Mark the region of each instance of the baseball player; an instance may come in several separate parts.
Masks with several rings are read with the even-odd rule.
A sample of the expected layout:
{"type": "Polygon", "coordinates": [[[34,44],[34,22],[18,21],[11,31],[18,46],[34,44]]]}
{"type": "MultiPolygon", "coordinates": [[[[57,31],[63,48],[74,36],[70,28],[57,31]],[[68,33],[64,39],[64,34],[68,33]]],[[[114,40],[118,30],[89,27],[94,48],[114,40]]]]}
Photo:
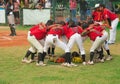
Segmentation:
{"type": "Polygon", "coordinates": [[[46,24],[42,23],[39,24],[34,26],[29,30],[27,39],[28,41],[31,45],[31,47],[30,47],[22,61],[22,62],[26,62],[28,56],[31,54],[35,53],[37,49],[38,55],[38,61],[36,65],[40,66],[44,66],[47,64],[44,64],[42,60],[43,58],[43,53],[44,55],[43,50],[43,42],[42,41],[46,36],[48,30],[48,26],[52,25],[53,23],[53,21],[49,20],[48,20],[46,24]]]}
{"type": "Polygon", "coordinates": [[[80,51],[81,55],[82,55],[83,65],[86,65],[85,58],[85,51],[83,45],[82,38],[80,34],[81,34],[83,30],[82,29],[80,26],[75,25],[75,22],[72,20],[71,19],[68,23],[68,25],[64,24],[66,25],[63,25],[64,33],[67,38],[68,38],[68,42],[67,45],[70,49],[71,51],[71,49],[75,43],[76,42],[80,51]]]}
{"type": "Polygon", "coordinates": [[[7,2],[6,9],[6,13],[9,25],[11,33],[10,36],[16,36],[15,25],[14,17],[13,10],[14,9],[13,2],[14,1],[10,0],[7,2]]]}
{"type": "Polygon", "coordinates": [[[116,30],[119,20],[118,16],[114,13],[110,11],[110,10],[105,7],[105,5],[101,4],[100,3],[99,9],[102,13],[103,18],[106,23],[108,23],[110,19],[111,23],[111,28],[113,29],[110,29],[110,35],[108,43],[110,44],[114,44],[116,39],[116,30]]]}
{"type": "MultiPolygon", "coordinates": [[[[112,60],[112,57],[110,53],[110,49],[109,48],[107,38],[106,41],[104,43],[103,47],[105,50],[108,56],[107,56],[106,60],[112,60]]],[[[89,20],[88,23],[89,25],[93,24],[97,26],[100,26],[104,27],[102,28],[106,30],[106,28],[112,29],[111,28],[110,26],[105,24],[101,24],[97,23],[92,20],[89,20]]],[[[103,56],[104,56],[103,52],[103,48],[101,52],[103,56]]],[[[105,34],[102,35],[105,35],[106,34],[106,31],[104,32],[105,34]]],[[[99,30],[100,29],[97,29],[95,30],[99,30]]],[[[102,31],[98,31],[100,32],[102,31]]],[[[98,27],[98,28],[99,28],[100,27],[98,27]]]]}
{"type": "MultiPolygon", "coordinates": [[[[88,23],[84,23],[83,22],[82,27],[84,30],[82,34],[83,36],[88,35],[89,38],[91,38],[89,39],[93,41],[92,48],[91,46],[90,53],[90,61],[88,61],[88,64],[92,65],[93,64],[94,64],[93,60],[94,56],[94,53],[96,49],[99,51],[101,51],[101,46],[107,38],[108,37],[108,33],[100,26],[93,26],[95,25],[89,26],[89,24],[88,23]]],[[[102,58],[101,59],[102,61],[102,58]]]]}
{"type": "Polygon", "coordinates": [[[61,64],[64,66],[71,67],[71,66],[75,66],[75,63],[74,65],[72,64],[71,63],[71,54],[69,48],[65,43],[60,40],[60,38],[63,34],[63,29],[61,25],[59,24],[55,24],[53,25],[52,25],[50,30],[48,31],[48,35],[46,36],[44,48],[44,54],[45,52],[44,56],[45,55],[48,49],[51,45],[54,45],[59,47],[65,51],[65,61],[66,59],[65,63],[61,64]]]}

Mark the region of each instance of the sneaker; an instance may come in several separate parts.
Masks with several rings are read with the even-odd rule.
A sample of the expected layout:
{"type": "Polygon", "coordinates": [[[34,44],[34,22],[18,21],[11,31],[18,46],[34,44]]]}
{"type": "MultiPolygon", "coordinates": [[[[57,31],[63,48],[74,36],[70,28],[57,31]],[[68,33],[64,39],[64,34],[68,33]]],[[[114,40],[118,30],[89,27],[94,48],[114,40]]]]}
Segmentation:
{"type": "Polygon", "coordinates": [[[30,63],[35,62],[35,61],[31,59],[27,61],[26,62],[26,63],[30,63]]]}
{"type": "Polygon", "coordinates": [[[47,65],[42,62],[40,62],[35,64],[38,66],[45,66],[47,65]]]}
{"type": "Polygon", "coordinates": [[[105,61],[105,56],[103,58],[105,61]]]}
{"type": "Polygon", "coordinates": [[[27,58],[23,58],[22,61],[22,63],[27,63],[28,61],[28,59],[27,58]]]}
{"type": "Polygon", "coordinates": [[[72,67],[72,65],[68,63],[63,63],[60,65],[67,67],[72,67]]]}
{"type": "Polygon", "coordinates": [[[92,61],[88,61],[88,63],[86,64],[92,65],[95,63],[92,61]]]}
{"type": "Polygon", "coordinates": [[[100,58],[95,58],[94,61],[96,63],[100,62],[99,59],[100,58]]]}
{"type": "Polygon", "coordinates": [[[114,44],[114,42],[108,42],[108,45],[110,45],[114,44]]]}
{"type": "Polygon", "coordinates": [[[113,59],[112,56],[109,56],[105,59],[108,60],[112,60],[113,59]]]}
{"type": "Polygon", "coordinates": [[[72,65],[68,63],[67,64],[66,66],[68,67],[72,67],[72,65]]]}
{"type": "Polygon", "coordinates": [[[104,63],[104,59],[100,59],[98,60],[102,63],[104,63]]]}
{"type": "Polygon", "coordinates": [[[79,66],[71,62],[71,66],[76,66],[74,67],[79,66]]]}
{"type": "Polygon", "coordinates": [[[63,66],[67,66],[67,65],[66,61],[65,63],[60,64],[63,66]]]}
{"type": "Polygon", "coordinates": [[[83,66],[84,65],[88,64],[86,62],[82,62],[83,66]]]}

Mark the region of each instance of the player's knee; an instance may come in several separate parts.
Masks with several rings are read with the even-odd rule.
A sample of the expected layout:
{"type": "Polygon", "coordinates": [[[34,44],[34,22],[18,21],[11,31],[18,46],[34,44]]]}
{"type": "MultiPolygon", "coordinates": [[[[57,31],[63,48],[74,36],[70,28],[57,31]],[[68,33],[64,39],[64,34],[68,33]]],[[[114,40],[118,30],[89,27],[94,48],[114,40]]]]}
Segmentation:
{"type": "Polygon", "coordinates": [[[15,24],[9,24],[10,29],[11,28],[15,28],[15,24]]]}

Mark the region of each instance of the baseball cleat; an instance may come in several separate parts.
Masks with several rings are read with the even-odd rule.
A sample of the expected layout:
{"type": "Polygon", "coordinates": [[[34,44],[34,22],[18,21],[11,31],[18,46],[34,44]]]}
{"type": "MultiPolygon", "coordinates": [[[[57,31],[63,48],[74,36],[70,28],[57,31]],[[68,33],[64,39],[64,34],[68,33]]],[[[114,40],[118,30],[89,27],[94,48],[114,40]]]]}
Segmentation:
{"type": "Polygon", "coordinates": [[[72,67],[72,65],[68,63],[67,63],[66,67],[72,67]]]}
{"type": "Polygon", "coordinates": [[[105,59],[108,60],[112,60],[113,59],[112,56],[109,56],[105,59]]]}
{"type": "Polygon", "coordinates": [[[66,61],[65,63],[60,64],[63,66],[67,66],[67,65],[66,61]]]}
{"type": "Polygon", "coordinates": [[[84,65],[88,64],[86,62],[82,62],[83,66],[84,65]]]}
{"type": "Polygon", "coordinates": [[[47,65],[42,62],[40,62],[35,64],[38,66],[45,66],[47,65]]]}
{"type": "Polygon", "coordinates": [[[27,61],[26,62],[26,63],[30,63],[35,62],[35,61],[31,59],[27,61]]]}
{"type": "Polygon", "coordinates": [[[67,67],[72,67],[72,65],[68,63],[63,63],[60,65],[67,67]]]}
{"type": "Polygon", "coordinates": [[[92,61],[88,61],[87,64],[89,65],[93,65],[95,63],[92,61]]]}
{"type": "Polygon", "coordinates": [[[102,63],[104,63],[104,59],[100,59],[98,60],[102,63]]]}
{"type": "Polygon", "coordinates": [[[70,66],[71,65],[72,66],[76,66],[74,67],[79,66],[71,62],[70,66]]]}
{"type": "Polygon", "coordinates": [[[28,61],[28,59],[27,58],[23,58],[22,61],[22,63],[27,63],[28,61]]]}

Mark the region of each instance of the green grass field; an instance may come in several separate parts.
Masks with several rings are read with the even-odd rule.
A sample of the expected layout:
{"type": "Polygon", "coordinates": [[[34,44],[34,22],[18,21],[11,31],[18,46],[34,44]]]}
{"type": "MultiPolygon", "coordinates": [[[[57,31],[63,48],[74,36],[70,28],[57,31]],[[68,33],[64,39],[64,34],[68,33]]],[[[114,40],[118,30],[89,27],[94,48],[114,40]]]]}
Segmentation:
{"type": "MultiPolygon", "coordinates": [[[[43,67],[39,67],[35,65],[36,63],[27,64],[21,63],[21,60],[24,56],[26,52],[26,51],[29,47],[30,46],[12,47],[0,47],[0,84],[119,84],[120,80],[120,34],[119,36],[120,30],[118,30],[117,33],[117,40],[115,44],[110,46],[111,53],[114,59],[110,61],[105,61],[105,63],[95,63],[95,65],[88,65],[84,66],[80,63],[78,63],[78,67],[74,67],[68,68],[69,67],[64,67],[59,64],[54,63],[45,61],[47,64],[47,66],[43,67]]],[[[88,39],[84,44],[87,55],[87,58],[89,58],[89,54],[90,42],[88,39]]],[[[57,48],[56,49],[56,55],[60,56],[63,52],[61,49],[57,48]]],[[[73,47],[72,51],[77,50],[76,46],[73,47]]],[[[106,53],[105,54],[106,56],[106,53]]]]}

